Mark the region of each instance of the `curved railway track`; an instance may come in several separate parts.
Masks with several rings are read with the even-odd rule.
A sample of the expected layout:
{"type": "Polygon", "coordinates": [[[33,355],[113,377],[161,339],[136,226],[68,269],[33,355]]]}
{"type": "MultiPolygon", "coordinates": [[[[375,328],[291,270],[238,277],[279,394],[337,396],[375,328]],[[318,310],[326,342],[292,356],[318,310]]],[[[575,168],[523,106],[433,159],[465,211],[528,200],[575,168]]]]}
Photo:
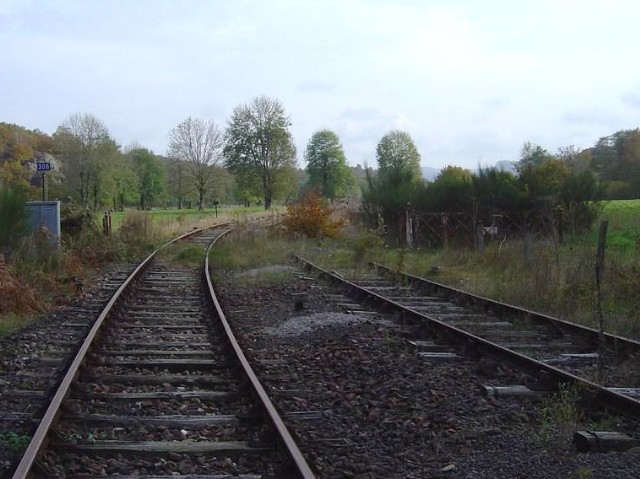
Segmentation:
{"type": "Polygon", "coordinates": [[[213,291],[206,259],[201,270],[175,265],[160,256],[165,246],[179,240],[208,245],[207,253],[217,239],[229,231],[225,224],[181,236],[158,249],[142,262],[120,286],[96,320],[72,360],[14,473],[13,478],[89,477],[224,478],[315,477],[248,363],[226,320],[213,291]]]}
{"type": "Polygon", "coordinates": [[[81,344],[85,334],[116,290],[138,265],[123,263],[113,265],[103,271],[100,277],[96,278],[84,297],[79,297],[70,305],[10,336],[1,338],[0,347],[0,432],[0,477],[8,477],[8,472],[19,453],[18,448],[8,439],[19,440],[21,445],[28,441],[29,436],[42,417],[46,405],[64,372],[69,355],[81,344]]]}
{"type": "MultiPolygon", "coordinates": [[[[314,477],[233,336],[211,285],[206,262],[201,270],[174,265],[159,250],[144,261],[118,289],[104,311],[87,313],[97,318],[86,341],[80,343],[49,409],[33,417],[44,417],[13,477],[103,477],[165,479],[172,477],[198,479],[294,477],[314,477]]],[[[229,311],[237,316],[246,314],[246,303],[270,301],[278,304],[298,298],[300,282],[306,285],[304,300],[322,303],[321,311],[349,310],[374,321],[377,329],[390,322],[370,310],[388,311],[410,326],[396,326],[403,339],[408,334],[418,356],[433,361],[450,361],[484,355],[525,371],[530,380],[521,384],[486,384],[484,392],[489,395],[543,395],[557,390],[562,384],[577,384],[586,401],[616,409],[636,419],[640,416],[633,381],[638,377],[625,378],[618,366],[636,355],[640,343],[606,334],[605,381],[596,381],[599,338],[596,331],[474,295],[376,265],[373,274],[348,278],[348,274],[317,270],[339,286],[354,302],[333,290],[321,298],[305,276],[283,296],[240,297],[240,306],[229,311]]],[[[372,447],[367,438],[379,435],[385,445],[390,437],[401,438],[395,429],[380,434],[367,413],[359,425],[350,421],[377,401],[374,378],[362,380],[359,400],[348,386],[361,373],[343,378],[314,364],[325,350],[307,350],[294,339],[286,360],[265,341],[250,352],[271,393],[287,413],[321,474],[334,478],[342,470],[367,471],[360,451],[372,447]],[[315,422],[303,419],[298,407],[324,420],[315,422]],[[339,416],[352,401],[355,405],[349,416],[339,416]],[[303,363],[294,365],[298,348],[303,363]],[[330,441],[336,450],[321,445],[330,441]]],[[[440,412],[431,409],[433,397],[416,390],[412,380],[394,392],[411,404],[409,417],[427,415],[437,425],[440,412]],[[414,396],[427,400],[423,410],[415,412],[414,396]]],[[[181,239],[206,247],[228,230],[221,225],[206,231],[196,231],[181,239]]],[[[364,354],[353,338],[345,347],[333,338],[323,348],[339,348],[340,357],[358,358],[364,354]]],[[[88,322],[75,318],[60,325],[60,329],[86,330],[88,322]]],[[[29,391],[17,392],[11,401],[34,403],[29,391]]],[[[274,322],[289,316],[285,307],[271,309],[274,322]]],[[[255,311],[256,321],[249,324],[251,332],[264,323],[263,313],[255,311]]],[[[415,371],[425,364],[409,352],[415,371]]],[[[403,375],[404,361],[390,378],[403,375]]],[[[494,377],[517,379],[518,373],[494,377]]],[[[485,402],[472,387],[468,393],[485,402]]],[[[377,474],[372,468],[370,477],[397,477],[377,474]]],[[[390,428],[388,420],[379,426],[385,431],[390,428]]],[[[390,420],[397,411],[395,405],[388,413],[390,420]]],[[[290,312],[295,319],[307,311],[290,312]]],[[[314,265],[299,258],[309,269],[314,265]]]]}
{"type": "Polygon", "coordinates": [[[508,364],[528,374],[531,378],[528,384],[485,386],[485,394],[495,396],[521,395],[526,396],[540,395],[556,391],[564,385],[572,385],[579,389],[583,405],[610,408],[635,420],[640,419],[640,389],[636,387],[640,378],[636,370],[629,374],[640,352],[640,342],[609,334],[600,335],[596,330],[468,293],[412,275],[395,271],[379,264],[373,264],[374,273],[348,279],[348,273],[329,272],[318,267],[309,261],[299,257],[299,261],[335,283],[342,285],[352,298],[385,311],[395,313],[408,322],[422,325],[425,337],[417,338],[412,342],[421,356],[435,360],[453,360],[461,355],[483,355],[508,364]],[[602,342],[605,346],[602,356],[598,347],[602,342]]]}

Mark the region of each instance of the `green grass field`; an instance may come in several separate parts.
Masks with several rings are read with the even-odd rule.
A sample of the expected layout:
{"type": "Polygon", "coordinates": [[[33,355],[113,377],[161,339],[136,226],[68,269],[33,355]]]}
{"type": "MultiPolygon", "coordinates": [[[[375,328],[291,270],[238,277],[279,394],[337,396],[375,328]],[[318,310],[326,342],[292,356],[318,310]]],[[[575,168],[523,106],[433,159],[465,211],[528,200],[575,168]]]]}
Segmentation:
{"type": "MultiPolygon", "coordinates": [[[[608,225],[607,244],[608,247],[624,249],[630,252],[635,251],[637,241],[640,240],[640,200],[618,200],[614,201],[610,201],[606,206],[601,216],[600,220],[606,220],[610,223],[608,225]]],[[[597,238],[599,226],[599,220],[593,226],[593,239],[597,238]]]]}
{"type": "MultiPolygon", "coordinates": [[[[243,220],[250,216],[262,213],[265,214],[278,214],[279,208],[274,208],[272,212],[265,212],[263,207],[259,206],[253,207],[225,206],[220,207],[216,210],[212,208],[201,210],[195,208],[189,209],[155,209],[143,212],[133,209],[122,212],[115,212],[111,213],[112,223],[113,230],[117,230],[122,224],[126,215],[135,214],[141,214],[148,215],[155,226],[163,223],[176,222],[186,226],[209,222],[213,224],[216,220],[231,219],[239,221],[243,220]]],[[[98,217],[99,224],[102,224],[102,213],[98,217]]]]}

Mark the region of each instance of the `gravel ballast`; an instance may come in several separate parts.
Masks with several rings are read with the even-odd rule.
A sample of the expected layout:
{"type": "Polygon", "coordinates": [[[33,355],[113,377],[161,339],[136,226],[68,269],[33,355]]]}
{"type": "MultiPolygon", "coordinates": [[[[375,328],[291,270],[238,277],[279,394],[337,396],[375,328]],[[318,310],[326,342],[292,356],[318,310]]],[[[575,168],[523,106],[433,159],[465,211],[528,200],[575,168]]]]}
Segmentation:
{"type": "Polygon", "coordinates": [[[135,266],[130,264],[114,264],[104,269],[92,282],[83,296],[75,299],[72,304],[33,321],[29,326],[8,336],[0,337],[0,478],[9,477],[12,465],[20,456],[37,424],[34,419],[41,417],[47,406],[47,398],[53,395],[69,361],[84,336],[85,330],[91,326],[117,288],[135,266]],[[37,393],[37,397],[26,397],[14,396],[20,391],[37,393]]]}
{"type": "MultiPolygon", "coordinates": [[[[430,362],[420,358],[408,339],[423,339],[415,328],[395,324],[390,316],[348,312],[336,297],[337,291],[308,277],[297,278],[290,265],[256,270],[240,276],[227,275],[216,287],[224,308],[259,375],[263,376],[283,412],[313,412],[312,418],[288,416],[288,425],[301,441],[304,453],[321,478],[492,478],[640,478],[640,454],[636,449],[622,453],[586,454],[576,453],[570,438],[575,429],[589,429],[588,421],[575,425],[558,424],[549,419],[550,403],[536,403],[525,400],[483,398],[478,387],[483,384],[519,384],[524,380],[519,373],[484,359],[466,358],[453,362],[430,362]],[[287,282],[259,286],[261,276],[275,273],[291,278],[287,282]],[[303,307],[296,306],[296,298],[305,297],[303,307]]],[[[51,386],[58,370],[54,367],[45,385],[25,380],[24,371],[45,371],[38,364],[40,357],[53,354],[46,340],[61,334],[60,323],[96,312],[108,296],[105,292],[86,298],[68,311],[63,311],[1,341],[0,391],[51,386]]],[[[0,477],[8,477],[10,461],[16,458],[8,443],[0,440],[0,477]]],[[[18,412],[39,407],[36,400],[3,398],[0,393],[0,403],[18,412]]],[[[4,432],[29,433],[29,421],[3,423],[4,432]]],[[[61,348],[59,355],[71,352],[61,348]]]]}
{"type": "Polygon", "coordinates": [[[228,318],[234,326],[260,374],[287,378],[266,383],[274,390],[282,390],[277,403],[286,411],[315,411],[321,413],[319,420],[290,420],[290,427],[302,440],[304,452],[321,478],[351,477],[356,478],[591,478],[640,477],[639,452],[584,454],[575,452],[571,436],[576,429],[587,429],[588,424],[557,424],[552,414],[554,402],[532,402],[528,400],[484,398],[480,392],[481,384],[519,384],[524,380],[521,374],[481,358],[466,358],[453,362],[430,362],[420,358],[407,339],[421,339],[413,328],[394,326],[389,317],[369,314],[346,314],[334,299],[337,291],[305,277],[276,285],[258,287],[230,274],[217,288],[228,318]],[[296,307],[294,298],[302,293],[307,298],[302,309],[296,307]],[[263,361],[278,358],[285,361],[263,361]]]}

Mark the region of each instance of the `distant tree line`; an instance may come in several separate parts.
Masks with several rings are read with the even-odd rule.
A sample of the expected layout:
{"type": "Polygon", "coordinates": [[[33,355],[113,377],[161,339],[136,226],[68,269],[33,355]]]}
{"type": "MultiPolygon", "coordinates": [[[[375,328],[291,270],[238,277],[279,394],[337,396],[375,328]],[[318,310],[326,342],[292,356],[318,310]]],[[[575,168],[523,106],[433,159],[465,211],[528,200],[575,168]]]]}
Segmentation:
{"type": "Polygon", "coordinates": [[[525,143],[511,170],[492,167],[472,171],[449,165],[430,183],[421,177],[419,151],[407,131],[391,130],[380,139],[376,149],[377,168],[349,167],[339,136],[329,129],[320,129],[311,136],[303,153],[305,169],[296,167],[298,154],[290,131],[291,119],[278,99],[261,96],[236,107],[223,127],[212,120],[188,117],[167,133],[169,148],[164,156],[136,144],[121,147],[101,120],[88,113],[70,115],[51,135],[17,125],[0,123],[0,188],[19,187],[33,200],[41,196],[42,178],[36,171],[36,162],[52,162],[53,170],[47,173],[47,195],[91,209],[111,209],[165,207],[206,207],[216,203],[263,205],[267,210],[275,202],[290,202],[308,190],[314,190],[329,200],[362,197],[362,211],[373,222],[397,226],[407,208],[427,212],[473,211],[479,215],[501,212],[523,217],[534,211],[561,211],[572,229],[586,228],[590,225],[602,200],[640,197],[640,130],[623,130],[598,140],[593,147],[583,150],[571,146],[560,148],[554,155],[538,145],[525,143]]]}
{"type": "Polygon", "coordinates": [[[455,166],[446,166],[432,182],[422,180],[419,168],[420,156],[410,136],[406,132],[392,131],[383,137],[376,150],[377,170],[369,170],[363,194],[363,210],[371,225],[385,225],[390,237],[402,242],[405,226],[404,221],[407,211],[419,211],[425,213],[465,213],[474,218],[485,219],[498,214],[507,215],[523,227],[535,221],[556,225],[560,221],[569,232],[578,232],[590,228],[603,206],[603,200],[640,198],[640,129],[620,131],[608,137],[601,138],[592,149],[580,150],[572,146],[560,148],[556,154],[552,154],[540,146],[528,142],[523,145],[519,159],[504,167],[481,167],[474,172],[455,166]]]}
{"type": "Polygon", "coordinates": [[[337,135],[329,130],[321,130],[312,138],[305,156],[308,162],[307,171],[299,169],[296,162],[297,153],[290,130],[291,120],[278,100],[262,96],[235,108],[224,129],[212,120],[188,117],[169,132],[167,156],[159,155],[144,147],[136,144],[122,148],[115,140],[104,123],[91,114],[74,114],[62,122],[52,135],[13,124],[0,123],[0,187],[20,187],[32,200],[41,198],[42,176],[36,172],[36,163],[44,161],[52,163],[53,169],[46,175],[47,196],[71,202],[93,210],[102,208],[120,210],[129,207],[144,209],[155,207],[196,207],[200,209],[220,203],[227,204],[263,205],[266,210],[276,201],[286,202],[295,199],[302,191],[319,188],[327,198],[346,197],[357,192],[355,177],[349,167],[337,135]]]}

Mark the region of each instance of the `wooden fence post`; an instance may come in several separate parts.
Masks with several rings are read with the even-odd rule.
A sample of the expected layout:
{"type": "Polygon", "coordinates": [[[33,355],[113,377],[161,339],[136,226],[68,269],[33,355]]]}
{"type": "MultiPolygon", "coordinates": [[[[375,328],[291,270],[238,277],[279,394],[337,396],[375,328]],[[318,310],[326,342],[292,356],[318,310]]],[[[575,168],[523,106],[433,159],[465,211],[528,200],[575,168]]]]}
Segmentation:
{"type": "Polygon", "coordinates": [[[408,207],[405,212],[405,224],[406,242],[407,248],[413,248],[413,223],[410,209],[408,207]]]}
{"type": "Polygon", "coordinates": [[[604,372],[604,352],[605,347],[604,326],[604,317],[602,309],[602,300],[601,287],[602,275],[604,268],[604,261],[608,223],[607,219],[600,222],[595,268],[596,282],[596,304],[599,326],[598,368],[600,377],[601,379],[604,372]]]}
{"type": "Polygon", "coordinates": [[[477,222],[476,231],[476,251],[481,252],[484,250],[484,232],[482,220],[477,222]]]}
{"type": "Polygon", "coordinates": [[[442,233],[443,243],[443,250],[446,250],[448,247],[449,232],[448,227],[448,217],[445,213],[441,218],[442,233]]]}
{"type": "Polygon", "coordinates": [[[528,218],[526,215],[524,218],[523,230],[524,234],[523,242],[524,250],[523,254],[525,267],[530,266],[531,258],[532,240],[530,230],[529,232],[528,218]]]}

